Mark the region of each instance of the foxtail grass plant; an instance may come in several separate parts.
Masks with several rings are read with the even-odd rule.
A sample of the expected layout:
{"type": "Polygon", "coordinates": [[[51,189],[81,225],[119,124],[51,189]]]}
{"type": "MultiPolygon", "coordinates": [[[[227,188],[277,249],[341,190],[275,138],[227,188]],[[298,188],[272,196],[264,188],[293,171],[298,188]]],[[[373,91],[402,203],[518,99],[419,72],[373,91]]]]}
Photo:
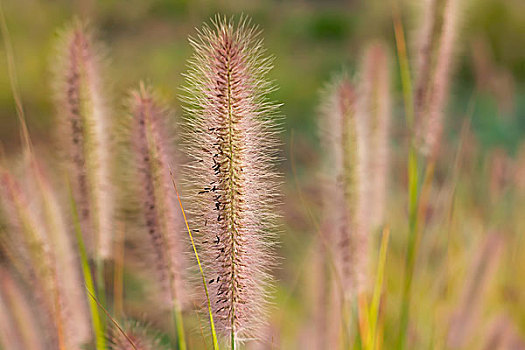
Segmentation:
{"type": "Polygon", "coordinates": [[[191,41],[194,51],[186,76],[185,97],[189,138],[188,150],[193,162],[189,167],[191,181],[193,185],[192,200],[195,204],[193,227],[197,228],[202,252],[214,319],[219,332],[228,338],[232,350],[242,342],[256,337],[260,326],[264,322],[273,256],[272,248],[274,240],[272,228],[275,217],[273,210],[278,196],[276,177],[272,164],[275,158],[276,146],[275,130],[273,118],[276,108],[275,104],[269,102],[266,96],[272,90],[272,86],[265,77],[271,66],[271,59],[265,57],[258,31],[244,18],[237,23],[218,17],[211,26],[204,26],[191,41]]]}
{"type": "Polygon", "coordinates": [[[444,117],[453,65],[454,48],[457,35],[458,20],[461,0],[426,0],[423,14],[419,42],[417,46],[417,55],[415,71],[416,75],[416,84],[414,88],[414,107],[416,122],[416,141],[421,152],[431,158],[435,158],[439,148],[443,129],[444,117]]]}
{"type": "Polygon", "coordinates": [[[418,56],[416,62],[416,84],[413,92],[403,29],[398,8],[393,6],[394,26],[404,98],[407,124],[410,131],[408,171],[409,185],[409,225],[408,244],[405,262],[405,281],[403,287],[398,348],[404,348],[409,317],[409,309],[411,297],[411,288],[415,263],[417,255],[421,225],[423,211],[421,207],[425,205],[425,200],[420,201],[420,196],[426,194],[432,182],[435,160],[440,145],[443,126],[443,116],[448,94],[453,52],[457,30],[457,21],[460,10],[459,6],[460,0],[427,0],[425,7],[420,40],[418,44],[418,56]],[[424,173],[422,189],[419,188],[420,170],[424,173]],[[425,156],[418,162],[417,149],[425,156]]]}
{"type": "MultiPolygon", "coordinates": [[[[75,202],[78,208],[78,216],[83,240],[86,245],[89,257],[94,260],[95,280],[98,298],[105,304],[104,261],[111,256],[113,213],[114,207],[110,174],[112,149],[109,138],[111,127],[111,116],[107,99],[108,93],[103,76],[105,62],[101,48],[86,24],[77,20],[61,31],[56,47],[56,51],[51,63],[55,96],[55,105],[58,116],[57,121],[61,149],[65,150],[65,169],[69,174],[75,202]]],[[[101,338],[97,337],[99,346],[101,338]]],[[[101,328],[105,327],[102,321],[101,328]]]]}
{"type": "Polygon", "coordinates": [[[356,113],[357,93],[348,76],[343,75],[330,84],[326,90],[321,109],[321,118],[322,138],[327,156],[326,173],[330,175],[326,182],[324,205],[324,211],[327,217],[323,220],[331,224],[328,241],[333,243],[332,249],[338,276],[334,281],[340,281],[340,286],[335,283],[334,292],[338,291],[340,304],[334,311],[338,314],[339,322],[343,327],[338,331],[343,333],[342,342],[349,343],[349,325],[351,310],[365,278],[365,264],[367,253],[367,239],[365,229],[365,183],[363,177],[365,169],[365,154],[364,143],[365,125],[356,113]]]}
{"type": "Polygon", "coordinates": [[[75,343],[71,345],[75,347],[88,342],[91,337],[91,332],[89,316],[82,280],[79,269],[79,257],[77,256],[66,218],[56,195],[57,191],[52,186],[43,168],[37,161],[33,160],[30,166],[30,173],[37,191],[34,192],[39,194],[40,206],[49,243],[55,257],[56,271],[58,279],[58,286],[62,292],[62,306],[67,323],[68,337],[75,339],[75,343]]]}
{"type": "Polygon", "coordinates": [[[107,89],[103,77],[104,61],[102,50],[95,41],[92,32],[85,23],[75,21],[60,32],[55,55],[51,61],[55,95],[55,103],[58,116],[57,121],[61,149],[66,150],[67,169],[71,176],[74,197],[79,209],[79,214],[84,240],[91,256],[99,266],[110,256],[112,244],[113,198],[111,193],[110,174],[111,150],[109,136],[111,125],[111,114],[107,100],[107,89]]]}
{"type": "Polygon", "coordinates": [[[62,350],[80,345],[75,342],[74,335],[67,330],[66,319],[63,306],[64,298],[63,290],[59,286],[56,258],[43,222],[34,205],[30,204],[28,197],[21,185],[11,174],[4,169],[0,169],[0,189],[2,193],[2,204],[9,220],[11,232],[16,232],[21,236],[19,242],[16,235],[11,239],[18,243],[18,248],[22,249],[29,262],[26,266],[29,270],[25,275],[34,275],[34,288],[42,294],[42,306],[45,312],[52,316],[52,336],[57,348],[62,350]]]}
{"type": "Polygon", "coordinates": [[[418,228],[418,185],[419,181],[417,152],[415,147],[414,136],[414,111],[412,83],[406,47],[405,35],[401,19],[401,14],[396,2],[393,2],[392,11],[396,45],[403,95],[406,125],[410,133],[409,138],[408,163],[407,167],[408,183],[408,219],[409,223],[408,238],[404,271],[404,280],[402,290],[399,329],[397,344],[397,349],[403,349],[405,346],[409,317],[409,311],[411,296],[411,290],[415,261],[419,241],[418,228]]]}
{"type": "Polygon", "coordinates": [[[170,147],[170,140],[167,134],[167,126],[169,122],[169,112],[145,86],[141,85],[139,90],[132,92],[130,100],[130,108],[133,119],[132,134],[137,175],[140,180],[142,208],[145,224],[154,249],[156,270],[163,285],[165,300],[173,311],[178,338],[179,349],[185,349],[186,345],[183,326],[182,309],[186,299],[187,289],[184,284],[184,272],[185,268],[183,242],[182,220],[179,207],[172,186],[170,174],[170,166],[174,161],[173,156],[174,152],[170,147]]]}
{"type": "Polygon", "coordinates": [[[336,259],[343,291],[345,292],[345,299],[356,292],[356,281],[354,267],[353,241],[352,236],[355,225],[356,217],[355,213],[357,193],[358,173],[355,167],[357,163],[357,133],[355,109],[355,103],[356,97],[355,90],[348,77],[344,76],[331,84],[326,90],[321,111],[322,122],[321,126],[324,130],[322,136],[324,147],[327,151],[326,173],[331,175],[326,183],[324,212],[331,218],[325,220],[331,224],[329,241],[334,242],[334,255],[338,255],[336,259]]]}
{"type": "Polygon", "coordinates": [[[367,150],[366,178],[368,183],[366,196],[368,199],[366,216],[370,218],[369,227],[372,231],[376,230],[384,223],[389,169],[389,156],[390,140],[389,135],[391,112],[390,79],[389,62],[385,46],[381,43],[373,43],[366,49],[359,72],[359,104],[357,112],[366,124],[367,132],[364,146],[367,150]]]}

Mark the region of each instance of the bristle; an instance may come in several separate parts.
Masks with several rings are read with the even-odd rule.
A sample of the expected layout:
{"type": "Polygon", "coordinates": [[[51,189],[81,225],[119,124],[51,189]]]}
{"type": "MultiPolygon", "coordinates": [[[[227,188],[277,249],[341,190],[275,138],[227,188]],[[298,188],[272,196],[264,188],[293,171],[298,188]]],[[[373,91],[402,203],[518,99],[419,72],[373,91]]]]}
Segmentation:
{"type": "Polygon", "coordinates": [[[268,101],[266,96],[273,86],[264,78],[271,66],[271,60],[263,57],[263,51],[257,31],[244,19],[237,25],[218,17],[212,28],[205,26],[191,43],[195,51],[187,75],[186,96],[190,141],[188,145],[193,162],[190,167],[193,186],[192,201],[196,202],[194,228],[199,229],[215,324],[222,334],[227,335],[234,344],[256,336],[264,314],[270,278],[269,271],[273,263],[273,246],[272,227],[275,215],[273,211],[278,194],[275,172],[272,165],[276,150],[275,131],[273,117],[276,106],[268,101]]]}
{"type": "Polygon", "coordinates": [[[388,62],[384,46],[380,44],[373,44],[366,50],[361,68],[360,77],[359,105],[358,112],[367,123],[369,130],[366,144],[368,165],[366,177],[368,184],[368,191],[365,195],[368,200],[368,208],[366,216],[370,218],[371,229],[375,230],[383,223],[386,198],[389,154],[390,100],[390,86],[388,62]]]}
{"type": "Polygon", "coordinates": [[[84,23],[75,22],[62,33],[56,56],[52,62],[54,75],[56,108],[59,116],[58,120],[62,150],[68,150],[67,163],[71,174],[75,200],[78,206],[84,239],[93,254],[99,258],[106,258],[110,255],[112,230],[111,226],[113,210],[110,181],[110,148],[108,136],[110,123],[108,107],[105,99],[107,94],[102,83],[101,68],[103,61],[89,31],[84,23]]]}
{"type": "Polygon", "coordinates": [[[186,237],[181,229],[181,220],[180,209],[171,186],[170,168],[176,171],[173,154],[169,146],[169,140],[166,134],[166,128],[169,114],[167,109],[161,106],[149,90],[141,86],[141,89],[132,93],[130,110],[133,117],[133,129],[132,140],[134,147],[135,162],[142,194],[141,197],[145,223],[155,252],[156,268],[166,293],[166,301],[179,309],[185,304],[186,294],[183,279],[185,265],[183,255],[183,243],[186,237]]]}
{"type": "Polygon", "coordinates": [[[459,0],[429,0],[426,5],[423,37],[419,46],[417,66],[417,82],[415,90],[415,105],[417,142],[422,152],[434,158],[439,149],[443,127],[443,116],[446,105],[453,63],[454,46],[456,41],[459,9],[459,0]]]}
{"type": "Polygon", "coordinates": [[[168,349],[164,346],[160,344],[160,338],[148,331],[147,327],[134,321],[126,321],[122,327],[122,330],[115,327],[111,329],[109,336],[110,350],[157,350],[168,349]]]}

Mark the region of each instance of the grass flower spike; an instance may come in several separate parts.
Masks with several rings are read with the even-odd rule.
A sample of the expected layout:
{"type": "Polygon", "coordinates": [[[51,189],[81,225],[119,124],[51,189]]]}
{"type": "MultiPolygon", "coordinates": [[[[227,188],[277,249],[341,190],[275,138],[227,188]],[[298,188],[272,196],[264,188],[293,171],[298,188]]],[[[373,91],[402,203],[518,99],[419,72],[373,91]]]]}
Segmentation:
{"type": "Polygon", "coordinates": [[[81,333],[76,333],[78,324],[68,321],[68,307],[74,306],[69,303],[73,295],[68,293],[67,286],[61,283],[59,279],[56,253],[48,233],[45,229],[46,225],[38,213],[38,209],[30,202],[27,195],[17,180],[8,172],[0,169],[1,180],[0,185],[4,209],[10,219],[9,223],[12,229],[20,233],[22,237],[20,241],[16,235],[10,239],[22,245],[22,250],[29,263],[25,265],[27,270],[24,274],[34,276],[33,285],[42,295],[42,307],[45,314],[50,316],[53,326],[53,340],[59,349],[65,349],[70,347],[77,348],[85,339],[79,339],[78,336],[83,337],[81,333]]]}
{"type": "Polygon", "coordinates": [[[109,336],[110,342],[110,350],[163,350],[168,348],[161,344],[160,338],[149,332],[147,327],[135,321],[125,321],[122,329],[112,328],[109,336]]]}
{"type": "Polygon", "coordinates": [[[108,107],[105,101],[104,87],[100,70],[102,62],[98,49],[85,25],[79,22],[75,22],[62,33],[58,47],[56,60],[53,64],[55,87],[55,98],[61,132],[61,147],[68,152],[67,157],[75,199],[78,205],[84,240],[92,254],[99,258],[107,258],[110,254],[112,231],[111,227],[113,210],[110,181],[110,157],[109,132],[110,124],[108,107]]]}
{"type": "MultiPolygon", "coordinates": [[[[180,230],[182,221],[179,206],[172,185],[170,174],[170,167],[173,161],[173,152],[169,146],[169,140],[166,130],[169,114],[167,109],[161,106],[147,89],[142,84],[139,90],[133,92],[131,98],[131,111],[133,118],[133,133],[132,138],[138,176],[140,180],[141,195],[145,222],[154,249],[156,268],[163,286],[168,304],[174,309],[178,327],[182,327],[182,321],[181,312],[186,296],[183,279],[185,265],[183,256],[184,252],[183,243],[184,231],[180,230]]],[[[183,338],[183,333],[178,336],[183,338]]]]}
{"type": "Polygon", "coordinates": [[[193,162],[190,167],[194,189],[192,200],[197,204],[194,210],[195,221],[193,226],[202,238],[201,246],[205,262],[205,272],[208,279],[214,318],[219,330],[230,339],[232,349],[244,340],[257,336],[267,299],[268,285],[270,280],[269,269],[273,265],[272,254],[273,237],[271,231],[274,215],[272,209],[276,205],[277,191],[276,175],[272,165],[276,151],[275,129],[272,118],[276,108],[266,97],[273,87],[264,77],[271,67],[271,59],[263,57],[263,51],[257,30],[242,19],[238,25],[218,17],[212,27],[205,26],[191,43],[195,51],[187,75],[186,96],[190,141],[188,145],[193,162]]]}
{"type": "Polygon", "coordinates": [[[333,243],[334,255],[344,297],[347,301],[356,296],[358,289],[364,278],[363,270],[358,266],[366,253],[363,249],[363,244],[366,239],[364,229],[365,215],[364,195],[366,191],[363,175],[365,170],[363,136],[366,130],[366,126],[356,112],[357,98],[356,90],[348,77],[344,75],[333,82],[326,91],[321,111],[322,118],[321,127],[323,131],[323,141],[327,154],[327,173],[331,174],[326,191],[325,212],[331,218],[325,218],[331,222],[332,232],[329,238],[333,243]]]}
{"type": "Polygon", "coordinates": [[[453,64],[454,45],[456,40],[460,0],[427,0],[421,38],[418,46],[416,68],[416,82],[414,94],[414,108],[416,120],[416,133],[418,145],[423,153],[434,156],[439,149],[443,127],[444,110],[446,106],[453,64]]]}
{"type": "Polygon", "coordinates": [[[384,46],[380,44],[374,44],[366,49],[360,73],[361,88],[359,93],[360,97],[360,107],[358,113],[362,114],[361,118],[367,121],[368,137],[364,146],[368,154],[367,174],[368,183],[368,212],[367,216],[370,217],[370,227],[373,231],[383,224],[386,201],[389,160],[389,133],[391,108],[390,103],[390,91],[388,61],[384,46]]]}

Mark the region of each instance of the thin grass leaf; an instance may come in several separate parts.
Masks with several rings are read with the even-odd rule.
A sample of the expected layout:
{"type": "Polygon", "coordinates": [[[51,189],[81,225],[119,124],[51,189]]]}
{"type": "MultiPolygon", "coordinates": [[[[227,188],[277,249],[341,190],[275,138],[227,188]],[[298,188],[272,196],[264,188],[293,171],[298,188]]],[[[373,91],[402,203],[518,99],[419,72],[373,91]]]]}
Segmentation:
{"type": "Polygon", "coordinates": [[[172,181],[173,187],[176,193],[184,220],[188,234],[190,238],[191,244],[197,261],[205,292],[207,301],[207,305],[209,314],[211,334],[213,342],[213,346],[214,350],[219,350],[219,347],[215,327],[209,294],[204,273],[198,253],[195,244],[192,233],[190,229],[182,203],[180,197],[179,193],[170,168],[170,174],[172,177],[172,181]]]}
{"type": "Polygon", "coordinates": [[[404,31],[399,10],[397,6],[397,1],[393,0],[392,14],[396,45],[398,56],[402,87],[404,100],[405,116],[408,128],[411,132],[411,138],[409,142],[408,163],[408,179],[409,223],[408,244],[405,261],[404,278],[399,326],[398,349],[404,349],[409,318],[409,311],[411,296],[411,288],[414,270],[415,258],[417,256],[418,240],[418,189],[419,183],[418,160],[414,140],[413,125],[414,127],[414,113],[412,85],[406,48],[404,31]]]}
{"type": "MultiPolygon", "coordinates": [[[[89,264],[85,244],[84,246],[82,231],[78,215],[76,204],[71,187],[67,178],[66,181],[69,193],[70,203],[74,228],[78,245],[78,250],[80,257],[84,281],[87,291],[90,295],[95,293],[94,285],[89,264]]],[[[87,300],[90,307],[93,329],[95,334],[96,348],[98,350],[106,350],[106,341],[104,328],[101,320],[95,300],[87,296],[87,300]]]]}
{"type": "Polygon", "coordinates": [[[379,310],[382,291],[383,293],[383,285],[386,259],[389,242],[390,230],[387,226],[383,230],[377,268],[376,279],[369,311],[369,332],[367,340],[367,349],[374,350],[376,349],[376,345],[378,334],[377,330],[378,328],[379,310]]]}
{"type": "Polygon", "coordinates": [[[99,307],[103,310],[106,315],[106,316],[113,324],[118,330],[127,340],[134,350],[139,350],[133,341],[117,322],[109,313],[105,308],[97,299],[88,286],[86,284],[86,290],[90,297],[96,304],[99,307]]]}

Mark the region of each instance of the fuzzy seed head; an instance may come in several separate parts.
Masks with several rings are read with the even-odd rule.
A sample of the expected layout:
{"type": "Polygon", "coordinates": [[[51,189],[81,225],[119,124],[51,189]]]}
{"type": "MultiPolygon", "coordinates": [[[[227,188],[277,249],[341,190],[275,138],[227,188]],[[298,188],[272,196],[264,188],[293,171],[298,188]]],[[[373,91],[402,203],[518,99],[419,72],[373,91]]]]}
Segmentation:
{"type": "Polygon", "coordinates": [[[45,311],[51,316],[57,340],[63,345],[75,346],[71,338],[65,339],[63,304],[64,300],[57,278],[56,261],[55,255],[44,227],[45,226],[37,210],[17,180],[7,171],[0,169],[0,189],[2,193],[2,203],[13,232],[19,232],[23,238],[19,241],[23,244],[23,251],[28,258],[29,262],[26,266],[29,275],[34,275],[33,287],[43,296],[42,305],[45,311]]]}
{"type": "Polygon", "coordinates": [[[126,321],[123,327],[124,335],[118,328],[112,328],[109,336],[110,350],[162,350],[166,348],[160,344],[160,338],[149,332],[147,327],[135,321],[126,321]]]}
{"type": "Polygon", "coordinates": [[[31,174],[35,182],[36,192],[40,194],[40,205],[46,232],[46,237],[51,247],[56,267],[57,283],[61,298],[61,311],[64,319],[68,321],[65,331],[71,346],[79,346],[90,339],[90,320],[80,273],[80,262],[71,238],[64,215],[56,194],[43,169],[35,159],[31,167],[31,174]]]}
{"type": "Polygon", "coordinates": [[[170,141],[166,133],[166,127],[169,115],[168,110],[160,105],[150,91],[141,86],[141,90],[132,92],[130,105],[133,121],[133,133],[132,137],[137,174],[139,179],[145,224],[154,249],[156,270],[162,283],[168,305],[180,308],[185,299],[185,289],[183,283],[183,272],[185,267],[183,256],[183,241],[180,210],[172,186],[170,174],[170,168],[173,164],[173,152],[169,146],[170,141]]]}
{"type": "Polygon", "coordinates": [[[189,141],[190,155],[193,160],[190,166],[193,189],[191,201],[195,202],[193,227],[199,231],[214,318],[218,330],[235,342],[257,336],[267,301],[267,289],[270,278],[269,271],[272,265],[272,227],[275,217],[273,212],[278,193],[275,173],[272,164],[276,154],[275,127],[272,119],[276,106],[267,101],[266,95],[272,88],[265,76],[271,66],[271,61],[263,56],[263,51],[257,31],[244,19],[237,25],[218,17],[212,27],[205,26],[191,42],[195,51],[187,75],[186,96],[189,130],[189,141]]]}
{"type": "Polygon", "coordinates": [[[108,133],[110,125],[109,116],[101,74],[102,59],[89,31],[85,25],[75,21],[71,26],[65,29],[61,35],[53,65],[55,89],[55,100],[60,132],[61,148],[68,151],[66,157],[74,192],[74,197],[78,207],[84,239],[90,251],[98,257],[106,258],[110,255],[111,241],[111,227],[113,208],[110,181],[110,147],[108,133]]]}
{"type": "Polygon", "coordinates": [[[367,160],[366,178],[368,185],[368,192],[363,195],[368,199],[366,216],[370,218],[370,229],[375,229],[383,223],[387,188],[387,176],[389,159],[389,151],[390,101],[389,75],[388,62],[384,46],[378,43],[369,46],[365,53],[361,69],[359,98],[360,100],[358,113],[362,119],[366,121],[368,137],[364,141],[363,147],[367,150],[367,160]]]}
{"type": "Polygon", "coordinates": [[[365,130],[364,125],[356,112],[357,96],[355,89],[347,76],[343,76],[330,84],[325,93],[324,102],[321,109],[321,129],[327,156],[326,172],[331,175],[327,179],[324,204],[325,210],[325,220],[332,223],[331,228],[330,240],[333,244],[334,256],[345,298],[350,298],[356,294],[362,273],[357,266],[362,255],[364,218],[364,210],[363,153],[362,140],[365,130]]]}
{"type": "Polygon", "coordinates": [[[418,50],[417,73],[414,107],[416,118],[416,140],[422,153],[434,157],[439,149],[443,128],[444,111],[446,107],[453,64],[454,49],[457,33],[459,6],[460,0],[427,0],[423,28],[418,50]]]}

